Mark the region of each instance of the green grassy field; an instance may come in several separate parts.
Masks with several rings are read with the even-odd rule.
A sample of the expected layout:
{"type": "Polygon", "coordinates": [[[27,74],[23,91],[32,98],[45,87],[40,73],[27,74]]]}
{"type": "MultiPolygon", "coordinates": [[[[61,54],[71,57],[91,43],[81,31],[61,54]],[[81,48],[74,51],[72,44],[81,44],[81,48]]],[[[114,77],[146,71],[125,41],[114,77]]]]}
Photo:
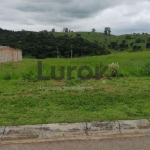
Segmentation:
{"type": "Polygon", "coordinates": [[[77,68],[84,66],[89,66],[94,69],[95,65],[100,65],[101,62],[105,66],[113,62],[118,62],[120,66],[119,74],[117,78],[112,78],[112,80],[108,80],[104,77],[100,80],[90,79],[92,80],[84,81],[78,79],[75,71],[73,74],[74,79],[70,81],[66,79],[59,81],[50,80],[46,81],[37,81],[37,60],[24,58],[22,62],[2,64],[0,64],[0,126],[11,125],[40,124],[70,122],[75,122],[96,121],[134,119],[150,118],[150,56],[150,52],[141,52],[131,53],[125,52],[119,53],[115,53],[105,56],[84,57],[71,59],[43,59],[43,75],[50,75],[50,66],[57,66],[57,74],[59,74],[59,66],[77,66],[77,68]]]}
{"type": "MultiPolygon", "coordinates": [[[[126,39],[126,35],[112,35],[110,36],[102,34],[104,33],[92,32],[74,32],[69,33],[59,32],[55,32],[54,34],[55,36],[59,36],[67,34],[73,37],[76,37],[77,34],[80,34],[82,38],[83,38],[92,42],[95,42],[105,46],[108,50],[109,49],[108,45],[112,42],[117,42],[118,44],[122,43],[123,40],[125,40],[129,47],[127,47],[129,48],[125,50],[128,51],[132,51],[133,49],[131,45],[129,44],[133,43],[133,45],[141,46],[141,51],[144,50],[145,50],[145,39],[149,38],[150,36],[149,34],[145,35],[133,35],[132,33],[131,38],[132,39],[126,39]],[[140,39],[138,38],[143,39],[144,42],[140,43],[138,43],[137,44],[136,39],[140,39]]],[[[147,48],[147,50],[150,50],[150,48],[147,48]]],[[[147,43],[150,41],[146,41],[147,43]]],[[[119,48],[118,51],[120,50],[119,48]]],[[[111,48],[110,50],[112,50],[111,48]]]]}

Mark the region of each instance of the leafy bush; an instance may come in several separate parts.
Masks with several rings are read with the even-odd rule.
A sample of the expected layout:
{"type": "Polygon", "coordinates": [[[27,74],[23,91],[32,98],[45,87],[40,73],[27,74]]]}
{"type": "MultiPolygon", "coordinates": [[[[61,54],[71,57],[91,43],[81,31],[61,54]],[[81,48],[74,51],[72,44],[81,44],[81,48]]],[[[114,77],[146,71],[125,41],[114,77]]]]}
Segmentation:
{"type": "Polygon", "coordinates": [[[134,41],[137,43],[145,43],[145,39],[138,38],[134,41]]]}
{"type": "Polygon", "coordinates": [[[126,35],[126,39],[132,39],[131,35],[126,35]]]}
{"type": "Polygon", "coordinates": [[[82,35],[77,33],[76,36],[80,36],[82,35]]]}
{"type": "Polygon", "coordinates": [[[146,46],[146,48],[150,48],[150,43],[147,43],[146,46]]]}
{"type": "Polygon", "coordinates": [[[117,63],[113,63],[109,64],[109,69],[108,67],[110,75],[110,76],[114,77],[118,76],[119,65],[118,62],[117,63]]]}
{"type": "Polygon", "coordinates": [[[133,45],[132,49],[133,47],[133,51],[140,50],[141,50],[142,47],[139,45],[133,45]]]}

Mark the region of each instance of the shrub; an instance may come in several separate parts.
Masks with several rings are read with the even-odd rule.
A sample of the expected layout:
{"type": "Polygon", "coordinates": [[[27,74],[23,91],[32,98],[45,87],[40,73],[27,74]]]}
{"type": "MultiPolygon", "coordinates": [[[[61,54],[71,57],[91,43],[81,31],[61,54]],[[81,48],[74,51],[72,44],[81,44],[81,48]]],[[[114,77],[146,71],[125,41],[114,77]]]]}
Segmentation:
{"type": "Polygon", "coordinates": [[[136,43],[145,43],[145,40],[140,38],[138,38],[134,41],[136,41],[136,43]]]}
{"type": "Polygon", "coordinates": [[[76,36],[81,36],[81,34],[77,33],[76,36]]]}
{"type": "Polygon", "coordinates": [[[126,39],[132,39],[131,35],[126,35],[126,39]]]}
{"type": "Polygon", "coordinates": [[[117,63],[113,63],[109,64],[109,69],[108,67],[109,71],[111,77],[115,77],[118,76],[119,65],[118,62],[117,63]]]}
{"type": "Polygon", "coordinates": [[[132,49],[133,47],[133,51],[140,50],[141,50],[142,47],[139,45],[133,45],[132,49]]]}

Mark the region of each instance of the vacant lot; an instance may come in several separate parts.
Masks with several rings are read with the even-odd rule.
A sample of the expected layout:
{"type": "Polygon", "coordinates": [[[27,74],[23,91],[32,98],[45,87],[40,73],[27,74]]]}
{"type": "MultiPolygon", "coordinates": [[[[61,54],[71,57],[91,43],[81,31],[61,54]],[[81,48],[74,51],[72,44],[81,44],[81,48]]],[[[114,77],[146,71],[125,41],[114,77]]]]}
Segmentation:
{"type": "Polygon", "coordinates": [[[99,56],[69,59],[47,59],[43,60],[43,74],[48,76],[50,73],[50,66],[57,66],[57,72],[59,75],[59,66],[77,66],[77,68],[84,66],[89,66],[94,69],[95,66],[101,63],[105,66],[113,62],[118,62],[120,66],[119,77],[108,80],[104,77],[100,80],[91,79],[87,81],[83,81],[77,78],[76,72],[73,73],[74,79],[68,82],[66,78],[60,81],[47,80],[49,81],[37,81],[37,59],[25,59],[21,62],[4,64],[0,64],[0,125],[12,125],[35,124],[63,122],[101,121],[108,120],[133,119],[150,118],[150,64],[150,52],[125,53],[115,53],[105,56],[99,56]]]}

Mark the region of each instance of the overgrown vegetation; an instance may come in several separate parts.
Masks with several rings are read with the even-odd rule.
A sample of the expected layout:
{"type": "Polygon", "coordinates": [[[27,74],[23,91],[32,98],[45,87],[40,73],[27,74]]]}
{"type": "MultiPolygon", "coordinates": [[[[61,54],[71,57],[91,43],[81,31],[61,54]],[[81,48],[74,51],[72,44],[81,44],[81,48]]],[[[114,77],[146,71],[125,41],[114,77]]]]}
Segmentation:
{"type": "Polygon", "coordinates": [[[104,46],[94,42],[89,41],[85,39],[80,36],[73,37],[70,35],[66,34],[58,36],[55,36],[53,32],[49,32],[45,31],[37,32],[21,31],[17,32],[6,30],[0,29],[0,44],[5,46],[10,46],[14,48],[21,49],[23,52],[23,56],[29,57],[44,58],[56,58],[58,54],[60,58],[61,57],[66,57],[66,58],[70,57],[71,53],[71,48],[73,51],[73,57],[87,56],[100,55],[110,54],[110,50],[109,52],[104,46]]]}
{"type": "Polygon", "coordinates": [[[25,31],[25,30],[20,31],[16,32],[7,30],[0,29],[0,45],[5,45],[20,49],[23,51],[23,56],[27,57],[46,58],[56,58],[58,54],[59,56],[60,57],[66,57],[66,58],[70,57],[71,53],[71,48],[73,51],[73,57],[88,56],[110,54],[110,51],[125,51],[134,52],[146,50],[150,50],[150,36],[148,33],[144,33],[140,34],[139,33],[135,33],[124,35],[117,36],[109,34],[111,33],[111,30],[108,26],[105,30],[105,35],[104,33],[92,32],[56,32],[53,30],[50,32],[46,31],[46,30],[38,32],[25,31]],[[58,51],[57,53],[57,49],[58,47],[58,51]]]}
{"type": "MultiPolygon", "coordinates": [[[[133,76],[135,77],[150,76],[150,69],[149,71],[150,64],[150,60],[149,58],[150,52],[146,51],[148,52],[141,52],[133,53],[125,52],[117,53],[113,53],[109,55],[99,56],[92,56],[69,59],[63,58],[58,59],[54,58],[50,59],[44,59],[42,60],[43,64],[43,76],[50,76],[51,71],[51,66],[56,66],[56,75],[59,76],[60,74],[60,66],[64,66],[67,71],[67,66],[76,66],[77,70],[75,71],[72,72],[72,77],[77,80],[77,71],[82,66],[89,66],[93,71],[93,79],[95,76],[95,66],[101,65],[102,62],[103,66],[108,66],[108,65],[114,62],[118,62],[119,64],[119,71],[117,72],[117,76],[120,77],[124,77],[133,76]]],[[[23,79],[24,80],[32,80],[36,81],[38,77],[37,70],[37,62],[38,60],[31,58],[24,58],[22,62],[14,63],[12,63],[0,64],[1,70],[0,76],[0,80],[23,79]]],[[[85,76],[89,73],[85,71],[86,72],[83,72],[85,76]]],[[[110,73],[107,69],[106,74],[110,73]]],[[[67,76],[67,72],[65,71],[65,76],[67,76]]]]}
{"type": "Polygon", "coordinates": [[[113,53],[110,55],[85,57],[70,59],[61,58],[61,59],[52,58],[43,60],[43,75],[48,76],[50,73],[50,66],[57,66],[57,75],[59,75],[59,66],[77,66],[77,68],[84,66],[89,66],[94,69],[95,65],[100,65],[101,63],[105,66],[114,62],[118,62],[119,66],[120,66],[117,79],[116,77],[109,81],[105,76],[100,80],[91,79],[87,81],[83,81],[77,78],[76,72],[73,72],[74,79],[70,81],[66,79],[59,81],[50,80],[46,81],[37,81],[37,59],[26,58],[21,62],[2,64],[0,64],[0,126],[11,125],[41,124],[54,123],[95,121],[118,120],[150,118],[150,77],[150,52],[140,52],[134,53],[123,52],[119,53],[113,53]]]}
{"type": "MultiPolygon", "coordinates": [[[[0,44],[10,46],[14,48],[22,49],[24,57],[25,57],[22,62],[0,64],[0,126],[13,125],[38,124],[70,122],[102,121],[109,120],[117,120],[150,118],[150,65],[150,51],[150,38],[148,34],[144,33],[141,35],[135,33],[133,34],[118,36],[110,35],[111,31],[108,27],[107,30],[107,34],[92,32],[80,32],[76,33],[72,32],[66,33],[57,33],[53,28],[52,32],[45,31],[37,32],[24,31],[24,30],[17,32],[0,29],[0,44]],[[112,80],[108,80],[104,75],[101,80],[96,80],[94,73],[92,79],[85,81],[78,78],[76,70],[72,74],[73,80],[67,80],[67,72],[65,72],[65,78],[60,81],[51,80],[41,81],[38,80],[37,62],[37,58],[48,58],[43,60],[43,76],[50,76],[50,66],[56,66],[56,75],[59,76],[60,72],[60,66],[76,66],[78,70],[82,66],[89,66],[94,72],[95,66],[107,66],[110,64],[109,69],[104,73],[112,75],[112,80]],[[73,51],[73,59],[70,59],[71,48],[73,51]],[[118,62],[119,66],[115,64],[111,64],[114,62],[118,62]],[[56,59],[57,55],[59,55],[60,59],[56,59]],[[104,55],[109,53],[113,52],[109,55],[104,55]],[[129,53],[133,51],[137,53],[129,53]]],[[[83,72],[84,76],[88,76],[88,72],[83,72]]]]}

